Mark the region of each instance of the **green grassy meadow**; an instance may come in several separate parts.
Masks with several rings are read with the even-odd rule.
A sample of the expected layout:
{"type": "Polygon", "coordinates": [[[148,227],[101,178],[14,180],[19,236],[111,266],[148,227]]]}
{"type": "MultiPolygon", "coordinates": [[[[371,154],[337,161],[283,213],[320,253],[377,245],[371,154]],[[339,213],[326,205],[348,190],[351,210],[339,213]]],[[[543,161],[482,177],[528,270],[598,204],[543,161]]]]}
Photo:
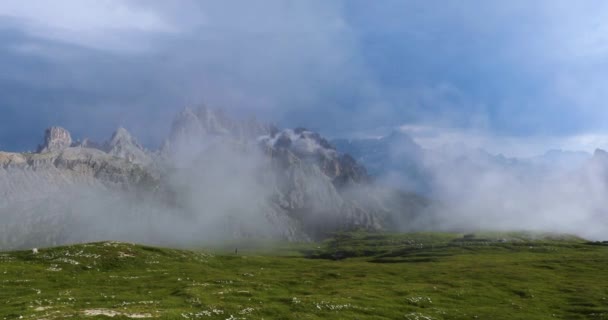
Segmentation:
{"type": "Polygon", "coordinates": [[[608,319],[608,245],[568,236],[524,233],[483,233],[473,234],[427,233],[393,234],[343,233],[321,243],[250,243],[195,250],[178,250],[115,242],[104,242],[40,249],[37,255],[30,251],[0,252],[0,319],[119,319],[142,318],[171,319],[410,319],[608,319]]]}

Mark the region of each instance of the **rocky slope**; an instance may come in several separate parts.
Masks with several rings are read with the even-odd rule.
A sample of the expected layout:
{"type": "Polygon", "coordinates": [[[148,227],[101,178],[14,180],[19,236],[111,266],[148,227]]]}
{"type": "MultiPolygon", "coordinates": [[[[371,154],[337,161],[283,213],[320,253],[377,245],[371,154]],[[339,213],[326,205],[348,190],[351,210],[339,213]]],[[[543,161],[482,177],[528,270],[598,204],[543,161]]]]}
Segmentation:
{"type": "Polygon", "coordinates": [[[0,153],[0,215],[4,218],[0,228],[0,244],[6,247],[17,247],[114,238],[137,241],[190,243],[212,238],[263,236],[302,240],[322,237],[333,231],[358,229],[379,230],[406,224],[411,217],[422,212],[426,205],[424,200],[413,195],[379,187],[373,184],[365,169],[350,156],[339,152],[319,134],[302,128],[281,130],[254,120],[241,121],[232,119],[221,112],[203,107],[195,109],[184,109],[174,120],[170,134],[162,148],[156,153],[148,152],[123,128],[118,129],[106,143],[96,145],[87,140],[73,144],[69,131],[58,127],[49,128],[37,154],[0,153]]]}

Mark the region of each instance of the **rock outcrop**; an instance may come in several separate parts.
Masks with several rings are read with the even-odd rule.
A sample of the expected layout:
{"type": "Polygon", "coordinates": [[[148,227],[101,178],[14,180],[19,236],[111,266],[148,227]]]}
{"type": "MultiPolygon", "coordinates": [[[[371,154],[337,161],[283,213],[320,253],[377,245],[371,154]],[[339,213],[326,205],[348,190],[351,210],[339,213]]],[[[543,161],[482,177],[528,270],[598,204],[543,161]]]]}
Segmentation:
{"type": "Polygon", "coordinates": [[[25,200],[33,198],[42,198],[55,193],[61,193],[63,188],[80,185],[84,187],[94,186],[110,190],[154,189],[158,183],[159,175],[141,166],[113,156],[99,150],[84,148],[67,148],[63,150],[38,154],[16,154],[0,153],[0,194],[5,204],[16,200],[25,200]]]}
{"type": "Polygon", "coordinates": [[[108,154],[125,159],[130,162],[146,165],[150,164],[152,160],[151,156],[146,151],[128,131],[121,127],[116,130],[109,141],[105,144],[103,148],[108,154]]]}
{"type": "Polygon", "coordinates": [[[72,139],[70,133],[65,129],[61,127],[49,127],[45,132],[44,143],[38,147],[38,152],[41,153],[52,152],[56,151],[60,151],[71,146],[72,144],[72,139]]]}
{"type": "Polygon", "coordinates": [[[329,177],[336,187],[342,187],[350,184],[369,183],[370,179],[365,168],[357,163],[351,156],[337,152],[335,148],[325,139],[321,137],[318,133],[307,130],[303,128],[297,128],[293,130],[288,129],[268,135],[261,136],[257,139],[272,157],[281,157],[286,154],[285,150],[290,152],[299,159],[316,164],[327,177],[329,177]]]}

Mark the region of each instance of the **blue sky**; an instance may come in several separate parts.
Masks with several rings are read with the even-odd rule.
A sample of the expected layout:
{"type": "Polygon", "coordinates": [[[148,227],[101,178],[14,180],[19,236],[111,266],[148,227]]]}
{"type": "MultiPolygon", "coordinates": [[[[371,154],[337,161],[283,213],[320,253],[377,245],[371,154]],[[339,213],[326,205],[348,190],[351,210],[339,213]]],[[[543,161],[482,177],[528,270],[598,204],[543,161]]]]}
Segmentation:
{"type": "Polygon", "coordinates": [[[116,126],[125,126],[147,145],[157,145],[167,133],[173,114],[186,105],[204,103],[289,126],[302,125],[332,136],[373,133],[392,128],[424,128],[437,136],[508,154],[540,153],[549,148],[584,149],[608,146],[608,109],[604,105],[608,98],[608,3],[604,1],[363,1],[116,1],[61,0],[52,2],[4,0],[0,8],[0,150],[34,150],[46,126],[63,125],[77,137],[107,138],[116,126]]]}

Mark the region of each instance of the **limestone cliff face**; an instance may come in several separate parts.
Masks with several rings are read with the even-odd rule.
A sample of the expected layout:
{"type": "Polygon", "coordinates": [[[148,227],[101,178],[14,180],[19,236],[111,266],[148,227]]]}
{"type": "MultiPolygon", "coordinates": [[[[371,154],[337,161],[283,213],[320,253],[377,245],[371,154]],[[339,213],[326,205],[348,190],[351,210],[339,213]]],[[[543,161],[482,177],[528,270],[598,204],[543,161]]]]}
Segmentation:
{"type": "Polygon", "coordinates": [[[45,132],[44,143],[39,146],[38,152],[43,153],[63,150],[64,149],[70,147],[72,143],[72,139],[70,133],[65,129],[61,127],[50,127],[45,132]]]}
{"type": "Polygon", "coordinates": [[[54,193],[60,193],[63,189],[73,186],[86,186],[116,190],[129,190],[141,188],[153,188],[158,182],[158,175],[137,164],[132,163],[124,159],[112,156],[100,150],[77,147],[79,148],[66,148],[62,150],[37,154],[0,153],[0,193],[5,204],[17,200],[26,200],[34,198],[43,198],[54,193]]]}
{"type": "Polygon", "coordinates": [[[127,130],[123,128],[119,128],[114,133],[111,138],[104,146],[104,150],[110,155],[120,158],[125,159],[130,162],[145,165],[150,165],[153,161],[151,155],[147,152],[127,130]]]}
{"type": "Polygon", "coordinates": [[[21,248],[31,246],[55,245],[72,242],[98,240],[112,237],[110,225],[102,225],[101,221],[114,221],[110,224],[118,224],[128,221],[127,217],[136,213],[138,209],[129,205],[135,201],[143,201],[149,195],[153,195],[159,184],[159,175],[151,169],[97,149],[80,147],[42,148],[43,153],[0,153],[0,248],[21,248]],[[103,231],[95,232],[100,226],[104,226],[103,231]],[[118,220],[116,213],[123,217],[118,220]]]}
{"type": "Polygon", "coordinates": [[[273,180],[271,184],[274,188],[273,200],[280,207],[284,214],[297,220],[308,235],[314,238],[322,237],[337,230],[351,230],[355,229],[376,230],[384,229],[382,223],[383,218],[379,211],[369,210],[357,203],[355,198],[350,196],[350,188],[355,188],[355,184],[347,187],[341,184],[336,184],[335,176],[327,175],[319,164],[298,158],[295,154],[288,150],[274,150],[272,154],[273,171],[273,180]]]}
{"type": "Polygon", "coordinates": [[[281,156],[285,154],[285,150],[290,152],[294,156],[307,162],[317,165],[326,176],[338,187],[342,187],[364,183],[369,183],[370,179],[365,168],[357,163],[351,156],[337,152],[335,148],[325,139],[315,132],[310,131],[303,128],[296,128],[295,130],[287,129],[280,132],[274,132],[268,135],[259,136],[258,140],[271,156],[281,156]]]}

